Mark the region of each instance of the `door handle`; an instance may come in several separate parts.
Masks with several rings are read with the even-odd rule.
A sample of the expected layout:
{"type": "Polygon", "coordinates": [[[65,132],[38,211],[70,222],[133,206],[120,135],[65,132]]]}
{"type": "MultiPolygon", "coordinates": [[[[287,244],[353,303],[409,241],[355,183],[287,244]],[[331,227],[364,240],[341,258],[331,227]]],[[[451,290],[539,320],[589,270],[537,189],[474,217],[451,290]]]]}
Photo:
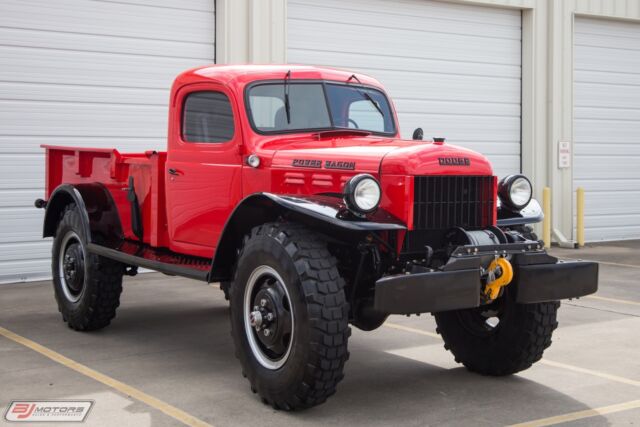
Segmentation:
{"type": "Polygon", "coordinates": [[[177,169],[173,168],[169,168],[168,171],[169,174],[172,175],[176,176],[179,175],[179,171],[177,169]]]}

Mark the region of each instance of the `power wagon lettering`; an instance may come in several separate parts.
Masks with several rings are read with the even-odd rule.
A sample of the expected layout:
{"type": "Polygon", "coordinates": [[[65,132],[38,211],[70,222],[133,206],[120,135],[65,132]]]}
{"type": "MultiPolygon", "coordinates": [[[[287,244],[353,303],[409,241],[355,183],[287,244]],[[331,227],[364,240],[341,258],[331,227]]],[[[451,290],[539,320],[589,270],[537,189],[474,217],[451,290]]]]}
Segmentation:
{"type": "Polygon", "coordinates": [[[328,169],[333,169],[354,170],[355,168],[355,162],[347,161],[336,161],[329,160],[325,161],[325,168],[328,169]]]}
{"type": "Polygon", "coordinates": [[[298,159],[293,159],[292,164],[292,166],[297,167],[322,168],[322,161],[320,160],[298,159]]]}

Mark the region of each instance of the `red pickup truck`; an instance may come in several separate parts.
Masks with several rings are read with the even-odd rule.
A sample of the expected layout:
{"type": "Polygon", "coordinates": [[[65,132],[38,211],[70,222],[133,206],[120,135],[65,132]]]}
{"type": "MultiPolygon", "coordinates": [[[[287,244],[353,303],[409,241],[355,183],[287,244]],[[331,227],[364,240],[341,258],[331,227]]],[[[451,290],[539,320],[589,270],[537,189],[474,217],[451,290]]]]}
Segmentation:
{"type": "Polygon", "coordinates": [[[254,391],[273,407],[288,410],[317,405],[335,392],[348,356],[349,323],[366,331],[382,326],[389,314],[433,313],[446,347],[470,370],[489,375],[508,375],[530,367],[550,344],[560,299],[583,296],[597,291],[598,264],[587,262],[561,262],[547,254],[528,225],[542,220],[542,213],[526,177],[514,174],[498,180],[484,155],[446,143],[442,138],[425,141],[417,128],[413,140],[401,140],[394,107],[380,83],[365,75],[316,67],[283,65],[279,66],[207,66],[186,71],[176,78],[170,96],[167,152],[121,153],[114,149],[46,146],[46,196],[35,205],[46,210],[43,236],[53,237],[52,272],[56,299],[64,321],[73,329],[85,331],[106,327],[114,317],[122,288],[122,275],[134,275],[139,267],[207,282],[219,282],[230,302],[231,326],[237,355],[254,391]]]}

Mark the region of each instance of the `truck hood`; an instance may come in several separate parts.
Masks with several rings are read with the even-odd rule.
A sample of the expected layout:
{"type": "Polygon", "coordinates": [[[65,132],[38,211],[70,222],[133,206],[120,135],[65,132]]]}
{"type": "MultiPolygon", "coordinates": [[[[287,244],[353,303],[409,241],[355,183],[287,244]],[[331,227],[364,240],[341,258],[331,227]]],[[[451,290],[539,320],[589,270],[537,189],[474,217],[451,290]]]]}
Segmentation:
{"type": "Polygon", "coordinates": [[[317,170],[347,170],[361,173],[403,175],[492,175],[492,167],[486,157],[474,151],[454,145],[420,141],[362,137],[306,141],[296,141],[278,148],[272,159],[272,166],[278,168],[317,170]]]}

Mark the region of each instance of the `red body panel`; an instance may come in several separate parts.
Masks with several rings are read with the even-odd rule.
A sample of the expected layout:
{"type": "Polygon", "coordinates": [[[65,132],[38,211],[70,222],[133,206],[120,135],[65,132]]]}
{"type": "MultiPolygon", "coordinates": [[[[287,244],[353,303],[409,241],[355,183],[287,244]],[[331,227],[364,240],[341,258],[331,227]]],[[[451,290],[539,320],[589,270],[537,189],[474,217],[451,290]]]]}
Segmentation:
{"type": "MultiPolygon", "coordinates": [[[[326,193],[342,193],[346,180],[358,173],[369,173],[379,179],[382,189],[381,207],[412,228],[413,175],[492,175],[491,165],[485,157],[473,151],[447,144],[401,140],[398,133],[393,137],[301,133],[285,136],[267,136],[258,134],[252,129],[246,116],[244,93],[246,85],[257,80],[281,79],[291,69],[291,80],[302,79],[346,81],[353,73],[312,67],[288,66],[212,66],[187,71],[176,78],[172,88],[169,112],[168,151],[122,154],[116,150],[45,146],[47,153],[46,199],[59,184],[72,183],[101,182],[108,188],[116,203],[126,238],[134,238],[131,228],[129,203],[126,198],[128,178],[133,175],[137,196],[142,210],[144,241],[154,247],[165,247],[177,252],[204,257],[212,257],[226,220],[242,198],[257,192],[268,192],[291,195],[308,195],[326,193]],[[235,133],[233,139],[222,144],[188,143],[183,141],[180,133],[183,99],[189,92],[202,90],[221,91],[229,97],[232,105],[235,133]],[[326,160],[353,162],[353,168],[327,169],[326,160]],[[439,158],[468,158],[468,165],[442,165],[439,158]],[[245,160],[249,154],[257,154],[262,162],[258,168],[247,167],[245,160]],[[312,161],[313,167],[296,167],[293,162],[297,159],[312,161]],[[168,168],[175,169],[176,174],[167,174],[168,168]]],[[[358,74],[360,82],[384,90],[377,80],[358,74]]]]}

